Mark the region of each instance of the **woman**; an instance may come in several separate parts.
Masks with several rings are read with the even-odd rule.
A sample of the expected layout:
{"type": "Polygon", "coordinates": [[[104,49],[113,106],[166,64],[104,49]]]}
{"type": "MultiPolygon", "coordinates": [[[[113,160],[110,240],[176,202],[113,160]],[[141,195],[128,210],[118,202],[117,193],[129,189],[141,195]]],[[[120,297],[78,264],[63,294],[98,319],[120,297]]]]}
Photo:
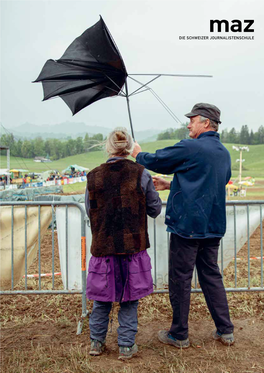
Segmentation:
{"type": "Polygon", "coordinates": [[[104,350],[107,331],[112,302],[120,302],[120,307],[118,318],[119,323],[118,332],[119,359],[129,359],[138,351],[135,342],[135,336],[137,332],[137,314],[138,300],[143,297],[152,293],[153,287],[150,258],[146,250],[149,246],[147,227],[147,215],[155,218],[161,211],[162,203],[154,187],[151,176],[145,168],[127,158],[132,151],[134,143],[131,137],[124,128],[117,128],[110,133],[106,142],[106,150],[109,156],[107,162],[89,172],[87,176],[86,203],[86,210],[90,219],[92,234],[91,252],[92,256],[90,260],[87,281],[87,298],[95,301],[90,319],[91,355],[100,355],[104,350]]]}

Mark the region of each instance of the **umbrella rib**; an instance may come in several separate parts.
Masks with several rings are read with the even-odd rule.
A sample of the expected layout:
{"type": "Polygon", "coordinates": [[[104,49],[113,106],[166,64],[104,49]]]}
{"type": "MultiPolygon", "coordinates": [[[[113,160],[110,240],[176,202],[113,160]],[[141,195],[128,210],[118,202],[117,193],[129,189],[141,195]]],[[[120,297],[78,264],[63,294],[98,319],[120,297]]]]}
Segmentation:
{"type": "Polygon", "coordinates": [[[104,87],[118,94],[120,92],[116,90],[107,86],[104,87]]]}
{"type": "Polygon", "coordinates": [[[182,124],[180,120],[175,114],[166,104],[158,95],[153,89],[150,89],[150,91],[154,96],[161,104],[173,118],[177,122],[182,124]]]}
{"type": "MultiPolygon", "coordinates": [[[[98,80],[93,79],[89,79],[89,81],[93,83],[95,85],[91,85],[89,82],[89,86],[87,86],[87,82],[85,85],[77,87],[72,87],[62,88],[62,86],[58,87],[55,92],[54,90],[47,95],[45,97],[43,100],[46,100],[51,98],[54,97],[67,94],[71,94],[76,92],[83,91],[87,89],[95,89],[96,91],[96,86],[105,82],[105,77],[104,79],[98,80]]],[[[112,88],[108,87],[106,87],[110,89],[112,88]]]]}
{"type": "Polygon", "coordinates": [[[119,93],[121,91],[122,92],[124,96],[126,96],[124,90],[123,92],[122,87],[119,87],[117,83],[110,78],[106,73],[105,76],[116,86],[118,86],[116,87],[120,90],[115,92],[119,93]]]}
{"type": "MultiPolygon", "coordinates": [[[[148,87],[147,87],[148,89],[146,90],[149,90],[165,109],[172,117],[175,121],[181,123],[181,121],[179,119],[173,112],[165,103],[152,88],[148,87]]],[[[138,83],[138,84],[142,84],[142,83],[134,78],[133,78],[129,76],[130,78],[131,79],[138,83]]],[[[142,91],[143,92],[138,92],[140,93],[144,92],[142,91]]]]}
{"type": "Polygon", "coordinates": [[[129,74],[129,76],[152,76],[157,75],[162,76],[179,77],[214,77],[211,75],[193,75],[177,74],[161,74],[155,73],[157,74],[152,73],[154,74],[129,74]]]}
{"type": "MultiPolygon", "coordinates": [[[[118,94],[120,92],[108,86],[106,86],[104,87],[118,94]]],[[[94,87],[90,88],[99,92],[101,92],[101,89],[100,89],[95,86],[94,87]]],[[[65,93],[67,94],[71,94],[73,92],[67,92],[69,93],[65,93]]],[[[84,90],[87,88],[82,89],[84,90]]]]}
{"type": "Polygon", "coordinates": [[[140,94],[150,90],[152,89],[148,87],[148,88],[145,89],[141,91],[139,91],[133,94],[134,95],[140,94]]]}
{"type": "Polygon", "coordinates": [[[157,76],[149,81],[145,84],[140,83],[142,86],[141,87],[137,89],[133,92],[130,94],[128,95],[131,96],[140,90],[145,87],[152,82],[160,77],[160,75],[157,76]]]}

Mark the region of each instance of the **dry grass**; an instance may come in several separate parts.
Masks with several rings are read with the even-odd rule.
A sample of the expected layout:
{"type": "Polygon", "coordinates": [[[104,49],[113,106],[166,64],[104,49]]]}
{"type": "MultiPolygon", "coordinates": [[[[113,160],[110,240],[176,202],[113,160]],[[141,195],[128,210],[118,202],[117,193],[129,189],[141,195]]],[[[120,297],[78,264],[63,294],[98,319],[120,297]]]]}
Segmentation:
{"type": "MultiPolygon", "coordinates": [[[[264,330],[264,293],[230,293],[228,297],[231,316],[235,325],[237,338],[242,342],[231,348],[227,348],[213,341],[209,334],[213,327],[203,296],[199,294],[192,294],[190,317],[190,330],[191,348],[187,350],[176,350],[170,346],[161,345],[157,340],[156,336],[157,330],[170,326],[171,310],[167,293],[148,296],[140,301],[139,310],[139,329],[137,340],[140,351],[139,356],[124,364],[117,360],[118,354],[118,347],[116,343],[116,334],[118,307],[114,307],[113,320],[113,331],[108,333],[108,349],[105,356],[93,359],[89,354],[89,331],[88,318],[85,321],[82,335],[76,336],[76,328],[81,306],[81,296],[77,295],[71,296],[58,295],[54,296],[31,296],[19,295],[15,298],[7,295],[5,304],[2,303],[1,322],[2,322],[1,345],[3,372],[18,373],[41,372],[45,373],[96,372],[166,372],[199,373],[250,372],[259,373],[264,371],[264,352],[260,345],[261,340],[264,330]],[[252,342],[247,338],[250,330],[252,342]],[[22,311],[25,306],[26,312],[22,311]]],[[[92,301],[88,305],[91,310],[92,301]]]]}
{"type": "Polygon", "coordinates": [[[24,350],[14,350],[5,361],[4,372],[11,373],[31,373],[35,372],[52,373],[80,373],[85,372],[98,373],[115,372],[132,373],[145,372],[202,373],[221,373],[250,372],[259,373],[263,372],[264,366],[264,355],[257,352],[254,359],[250,350],[246,349],[238,351],[236,348],[223,348],[215,343],[201,345],[198,350],[194,345],[188,351],[180,350],[175,351],[173,348],[157,345],[140,344],[141,355],[147,359],[136,357],[131,361],[124,363],[111,359],[109,353],[105,357],[93,358],[88,354],[88,348],[82,344],[67,344],[63,345],[59,348],[52,343],[48,346],[35,345],[32,341],[31,348],[24,350]]]}

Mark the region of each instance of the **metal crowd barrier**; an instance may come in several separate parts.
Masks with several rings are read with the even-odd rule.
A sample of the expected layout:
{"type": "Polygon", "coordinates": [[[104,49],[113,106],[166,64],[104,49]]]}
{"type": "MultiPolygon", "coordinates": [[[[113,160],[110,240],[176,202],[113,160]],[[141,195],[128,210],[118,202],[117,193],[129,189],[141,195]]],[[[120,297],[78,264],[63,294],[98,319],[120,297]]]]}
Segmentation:
{"type": "MultiPolygon", "coordinates": [[[[82,205],[76,202],[61,202],[57,201],[43,202],[40,201],[36,202],[0,202],[0,206],[11,206],[11,290],[0,291],[0,295],[23,294],[82,294],[82,313],[78,325],[77,334],[81,333],[84,319],[87,315],[86,298],[86,229],[87,219],[85,211],[82,205]],[[25,244],[25,290],[14,290],[14,206],[25,206],[25,228],[27,227],[27,208],[31,206],[38,206],[38,290],[29,290],[27,282],[28,269],[27,260],[27,229],[25,229],[24,244],[25,244]],[[80,210],[81,217],[80,221],[81,239],[80,245],[81,251],[81,256],[82,286],[82,290],[68,290],[69,247],[68,226],[69,225],[68,210],[68,206],[73,206],[80,210]],[[55,245],[54,241],[55,231],[54,227],[55,219],[55,207],[65,206],[66,212],[65,226],[66,260],[66,289],[62,290],[55,289],[54,255],[55,245]],[[42,289],[41,272],[41,220],[40,210],[41,206],[51,206],[52,210],[52,222],[51,226],[52,232],[52,290],[42,289]]],[[[263,252],[262,205],[264,205],[264,201],[228,201],[226,206],[233,206],[234,220],[234,276],[235,286],[226,288],[227,292],[260,291],[264,291],[263,280],[263,252]],[[236,232],[237,226],[236,217],[237,219],[236,208],[241,205],[246,206],[247,216],[247,246],[248,250],[247,257],[248,262],[247,267],[248,276],[247,283],[247,287],[237,287],[238,280],[237,259],[236,253],[237,247],[237,239],[236,232]],[[259,286],[252,286],[250,272],[250,248],[249,207],[253,205],[259,206],[260,236],[260,281],[259,286]]],[[[153,246],[154,254],[153,273],[153,278],[154,284],[157,284],[157,236],[156,221],[154,218],[153,223],[153,246]]],[[[198,294],[201,290],[198,285],[197,274],[195,269],[194,278],[194,286],[191,291],[198,294]]],[[[221,240],[220,249],[222,259],[220,267],[221,272],[224,280],[223,259],[223,240],[221,240]]],[[[165,247],[169,255],[169,233],[166,233],[167,242],[165,247]]],[[[159,290],[157,288],[153,293],[167,293],[168,289],[159,290]]]]}
{"type": "Polygon", "coordinates": [[[32,202],[26,201],[24,202],[0,202],[0,206],[11,206],[11,290],[6,290],[0,291],[0,295],[25,294],[82,294],[82,314],[78,323],[77,334],[81,333],[83,323],[83,319],[87,316],[86,297],[86,226],[87,220],[85,211],[82,205],[76,202],[61,202],[57,201],[51,202],[32,202]],[[68,271],[69,265],[68,258],[69,254],[68,239],[68,226],[69,222],[68,215],[68,206],[73,206],[79,209],[81,216],[80,222],[81,240],[80,244],[81,250],[81,263],[80,263],[82,274],[82,290],[69,290],[68,283],[68,271]],[[54,241],[55,231],[55,206],[65,206],[66,210],[65,229],[66,257],[66,289],[62,290],[55,289],[54,253],[55,247],[54,241]],[[24,278],[25,278],[25,290],[14,290],[14,206],[25,206],[25,272],[24,278]],[[51,226],[52,232],[52,270],[51,274],[52,278],[52,290],[42,289],[41,270],[41,217],[40,210],[41,206],[51,206],[52,210],[52,222],[51,226]],[[39,290],[28,290],[28,274],[27,253],[28,249],[27,240],[28,242],[27,233],[27,208],[33,206],[38,206],[38,286],[39,290]]]}
{"type": "MultiPolygon", "coordinates": [[[[263,276],[263,263],[264,259],[263,254],[263,229],[262,224],[263,218],[263,214],[262,210],[264,205],[264,200],[250,200],[246,201],[227,201],[225,206],[233,206],[233,214],[234,218],[233,220],[234,238],[233,236],[234,244],[234,287],[225,287],[226,292],[243,292],[264,291],[263,276]],[[237,266],[238,262],[237,253],[237,206],[245,206],[246,210],[246,220],[247,224],[246,228],[247,234],[247,287],[238,287],[238,271],[237,266]],[[260,256],[257,258],[250,258],[250,230],[249,207],[251,206],[259,206],[260,241],[260,256]],[[260,265],[260,279],[258,286],[252,286],[251,281],[251,259],[257,259],[260,265]]],[[[154,248],[153,279],[154,285],[157,284],[157,259],[157,249],[156,240],[157,236],[156,219],[153,219],[153,231],[154,233],[153,238],[154,248]]],[[[224,259],[224,248],[223,239],[220,240],[220,256],[221,258],[219,267],[224,282],[225,278],[223,265],[224,259]]],[[[191,292],[194,293],[201,293],[202,291],[198,283],[198,278],[196,268],[194,268],[193,284],[191,292]]],[[[154,293],[168,293],[168,289],[157,289],[157,286],[154,286],[154,293]]],[[[169,249],[170,245],[169,240],[169,233],[167,233],[167,255],[169,260],[169,249]]],[[[166,202],[163,202],[163,206],[166,206],[166,202]]]]}

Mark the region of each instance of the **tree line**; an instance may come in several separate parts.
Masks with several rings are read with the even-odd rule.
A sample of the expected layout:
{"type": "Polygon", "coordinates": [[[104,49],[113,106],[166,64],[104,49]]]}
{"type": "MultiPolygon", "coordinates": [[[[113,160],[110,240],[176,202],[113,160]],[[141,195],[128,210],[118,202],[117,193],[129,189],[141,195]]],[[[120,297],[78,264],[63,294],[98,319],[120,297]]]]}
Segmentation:
{"type": "MultiPolygon", "coordinates": [[[[91,151],[97,151],[102,149],[102,143],[104,139],[103,135],[99,133],[89,137],[88,132],[84,137],[79,137],[75,139],[69,138],[61,140],[52,138],[50,139],[44,140],[40,137],[29,140],[16,139],[11,132],[8,134],[3,134],[0,138],[0,144],[10,148],[10,154],[15,157],[30,158],[39,157],[41,156],[50,158],[52,160],[56,160],[70,156],[91,151]]],[[[223,143],[228,143],[252,145],[264,144],[264,127],[262,124],[254,134],[253,130],[249,131],[248,125],[243,125],[240,131],[236,131],[234,127],[231,130],[225,129],[220,132],[220,138],[223,143]]],[[[189,132],[187,128],[188,123],[181,124],[181,127],[177,129],[169,128],[158,135],[157,140],[175,139],[179,140],[189,138],[189,132]]],[[[1,155],[6,154],[6,151],[2,150],[1,155]]]]}
{"type": "MultiPolygon", "coordinates": [[[[227,143],[242,144],[251,145],[264,144],[264,127],[262,124],[254,134],[253,130],[249,131],[248,125],[243,125],[240,131],[238,131],[234,128],[230,129],[232,130],[224,129],[220,132],[220,138],[223,143],[227,143]]],[[[177,129],[170,128],[163,132],[159,134],[157,140],[173,139],[177,139],[181,140],[184,139],[189,138],[189,131],[187,128],[188,123],[184,123],[186,124],[181,124],[181,127],[177,129]]]]}
{"type": "MultiPolygon", "coordinates": [[[[0,138],[0,144],[9,147],[11,156],[26,158],[43,157],[47,157],[52,160],[56,160],[70,156],[87,152],[92,151],[97,151],[102,149],[102,143],[104,139],[102,134],[96,134],[90,137],[87,133],[83,139],[83,137],[79,137],[75,139],[69,138],[65,140],[54,139],[50,139],[44,140],[40,137],[34,139],[28,140],[15,139],[12,133],[8,134],[3,134],[0,138]]],[[[1,155],[6,154],[6,151],[2,150],[1,155]]]]}
{"type": "Polygon", "coordinates": [[[176,139],[182,140],[183,139],[189,138],[189,131],[187,128],[188,123],[184,123],[186,124],[181,124],[181,127],[177,129],[171,128],[169,128],[158,135],[157,140],[176,139]]]}
{"type": "Polygon", "coordinates": [[[240,144],[251,145],[264,144],[264,126],[262,125],[260,126],[258,130],[254,133],[252,128],[250,132],[249,129],[247,125],[243,125],[240,131],[236,131],[234,127],[229,131],[226,129],[222,130],[221,135],[221,141],[225,143],[231,143],[240,144]]]}

